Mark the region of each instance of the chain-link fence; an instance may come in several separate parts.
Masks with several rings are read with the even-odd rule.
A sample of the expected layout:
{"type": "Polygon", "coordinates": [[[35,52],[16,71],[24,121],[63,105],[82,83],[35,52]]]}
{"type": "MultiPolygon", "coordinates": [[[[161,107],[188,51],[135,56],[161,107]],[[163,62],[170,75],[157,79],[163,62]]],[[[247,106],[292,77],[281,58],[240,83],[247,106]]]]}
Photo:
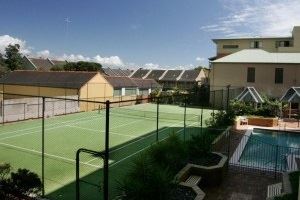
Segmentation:
{"type": "MultiPolygon", "coordinates": [[[[38,97],[27,95],[18,95],[3,93],[1,101],[1,113],[2,125],[0,129],[0,145],[1,151],[0,160],[10,163],[15,168],[26,168],[38,174],[44,184],[42,193],[50,199],[110,199],[119,194],[118,186],[121,179],[130,168],[132,159],[138,154],[146,150],[153,144],[167,139],[171,134],[175,134],[185,141],[190,139],[193,135],[203,133],[216,134],[216,131],[224,130],[212,130],[206,126],[205,121],[212,117],[217,107],[203,104],[199,105],[192,103],[195,96],[184,94],[165,96],[138,96],[122,97],[122,99],[104,99],[107,101],[93,100],[79,100],[77,96],[38,97]]],[[[202,95],[197,98],[207,98],[202,95]]]]}

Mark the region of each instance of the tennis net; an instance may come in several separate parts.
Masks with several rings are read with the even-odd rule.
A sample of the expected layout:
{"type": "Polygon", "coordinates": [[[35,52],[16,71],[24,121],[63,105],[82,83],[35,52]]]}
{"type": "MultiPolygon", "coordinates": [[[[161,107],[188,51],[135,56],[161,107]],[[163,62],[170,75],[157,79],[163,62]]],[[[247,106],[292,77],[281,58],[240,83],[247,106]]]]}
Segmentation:
{"type": "MultiPolygon", "coordinates": [[[[111,114],[122,115],[122,116],[131,117],[135,117],[133,118],[140,117],[152,119],[156,119],[157,117],[157,112],[151,111],[139,110],[135,109],[121,108],[115,108],[111,109],[111,114]]],[[[175,113],[159,112],[159,119],[162,120],[169,120],[184,121],[184,113],[175,113]]],[[[191,114],[186,114],[186,121],[197,122],[201,121],[200,120],[200,116],[199,115],[191,114]]]]}

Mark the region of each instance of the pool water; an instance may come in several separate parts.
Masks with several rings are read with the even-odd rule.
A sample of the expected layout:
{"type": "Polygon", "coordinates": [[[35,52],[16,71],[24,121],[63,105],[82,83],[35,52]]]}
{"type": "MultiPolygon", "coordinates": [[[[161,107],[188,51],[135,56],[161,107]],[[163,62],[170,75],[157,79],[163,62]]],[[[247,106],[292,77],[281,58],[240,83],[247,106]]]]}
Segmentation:
{"type": "Polygon", "coordinates": [[[243,165],[255,168],[274,170],[281,171],[286,171],[288,167],[288,157],[300,155],[300,134],[289,132],[258,129],[254,129],[244,149],[240,158],[239,163],[243,165]]]}

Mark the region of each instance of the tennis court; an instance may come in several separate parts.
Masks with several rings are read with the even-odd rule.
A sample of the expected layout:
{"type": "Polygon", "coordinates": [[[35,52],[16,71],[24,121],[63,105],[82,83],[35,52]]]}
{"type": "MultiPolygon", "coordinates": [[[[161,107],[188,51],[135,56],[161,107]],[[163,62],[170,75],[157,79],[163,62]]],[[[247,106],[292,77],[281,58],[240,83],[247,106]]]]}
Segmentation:
{"type": "MultiPolygon", "coordinates": [[[[98,151],[104,150],[105,122],[105,110],[97,110],[90,112],[84,112],[46,118],[45,123],[45,194],[52,199],[75,199],[75,153],[80,148],[86,148],[98,151]]],[[[158,105],[147,103],[117,108],[112,108],[110,114],[110,128],[109,132],[110,136],[110,188],[112,195],[115,191],[115,179],[119,178],[131,159],[138,153],[147,148],[156,141],[157,115],[156,110],[158,105]]],[[[5,124],[0,127],[0,162],[9,162],[15,169],[19,168],[27,168],[41,175],[41,164],[42,160],[41,156],[42,142],[42,119],[29,120],[5,124]]],[[[101,188],[97,188],[95,185],[101,184],[101,171],[103,164],[101,159],[91,156],[82,154],[80,161],[80,175],[84,180],[96,184],[93,186],[86,184],[81,187],[83,196],[88,195],[88,199],[99,199],[99,193],[101,193],[101,188]]],[[[184,108],[176,105],[159,105],[159,140],[163,140],[172,132],[183,135],[184,129],[184,108]]],[[[199,131],[201,110],[196,108],[187,108],[186,115],[186,137],[189,137],[193,131],[199,131]]],[[[203,109],[203,122],[210,117],[211,110],[203,109]]]]}

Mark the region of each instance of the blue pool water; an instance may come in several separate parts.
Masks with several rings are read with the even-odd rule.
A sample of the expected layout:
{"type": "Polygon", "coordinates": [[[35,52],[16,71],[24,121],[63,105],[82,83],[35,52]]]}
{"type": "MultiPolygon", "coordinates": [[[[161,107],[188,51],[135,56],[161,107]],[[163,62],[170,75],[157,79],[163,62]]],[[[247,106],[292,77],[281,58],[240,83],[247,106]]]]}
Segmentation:
{"type": "Polygon", "coordinates": [[[251,167],[256,168],[260,168],[272,170],[283,171],[287,170],[288,164],[288,156],[300,155],[300,134],[289,132],[275,131],[259,129],[254,129],[245,147],[239,160],[240,164],[251,167]]]}

